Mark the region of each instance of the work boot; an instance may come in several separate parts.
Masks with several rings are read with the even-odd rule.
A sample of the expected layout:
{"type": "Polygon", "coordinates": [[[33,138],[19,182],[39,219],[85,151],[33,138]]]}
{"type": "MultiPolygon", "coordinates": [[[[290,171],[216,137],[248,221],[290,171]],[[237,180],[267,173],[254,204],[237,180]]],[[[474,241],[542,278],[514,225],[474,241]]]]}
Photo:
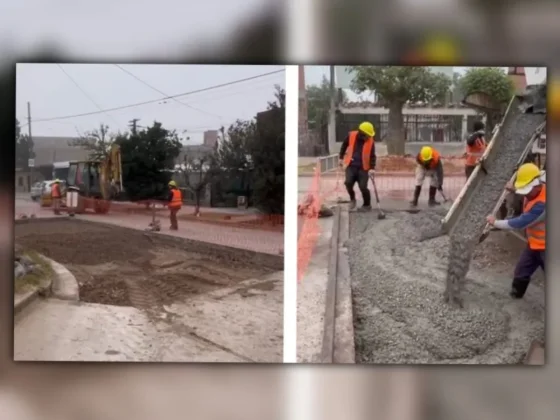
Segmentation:
{"type": "Polygon", "coordinates": [[[431,207],[440,205],[440,202],[436,201],[435,196],[436,196],[437,188],[438,187],[430,187],[429,190],[429,196],[428,205],[431,207]]]}
{"type": "Polygon", "coordinates": [[[358,210],[360,212],[368,212],[372,210],[372,209],[371,205],[365,205],[361,206],[358,210]]]}
{"type": "Polygon", "coordinates": [[[522,299],[528,287],[530,282],[530,278],[514,278],[512,283],[512,287],[510,292],[510,296],[515,299],[522,299]]]}
{"type": "Polygon", "coordinates": [[[416,207],[418,206],[418,202],[421,191],[422,186],[416,186],[414,192],[413,200],[410,203],[411,207],[416,207]]]}
{"type": "Polygon", "coordinates": [[[351,211],[355,210],[357,205],[356,200],[351,200],[349,206],[349,210],[351,211]]]}

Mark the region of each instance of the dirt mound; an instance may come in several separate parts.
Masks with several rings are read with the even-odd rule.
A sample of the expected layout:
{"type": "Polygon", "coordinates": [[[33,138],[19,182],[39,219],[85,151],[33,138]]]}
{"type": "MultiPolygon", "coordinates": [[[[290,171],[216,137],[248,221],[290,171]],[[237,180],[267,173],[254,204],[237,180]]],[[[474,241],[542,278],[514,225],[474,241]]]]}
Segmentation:
{"type": "Polygon", "coordinates": [[[15,232],[19,244],[47,256],[52,259],[63,264],[92,265],[104,263],[110,261],[128,261],[144,256],[154,247],[150,240],[141,232],[115,227],[96,226],[92,224],[63,222],[35,223],[16,225],[15,232]]]}

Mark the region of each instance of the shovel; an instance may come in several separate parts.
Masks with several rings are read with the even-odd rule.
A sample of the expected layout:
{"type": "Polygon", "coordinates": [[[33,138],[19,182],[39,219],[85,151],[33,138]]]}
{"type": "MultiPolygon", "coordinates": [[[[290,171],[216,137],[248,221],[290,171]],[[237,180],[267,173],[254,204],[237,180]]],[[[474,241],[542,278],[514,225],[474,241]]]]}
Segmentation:
{"type": "Polygon", "coordinates": [[[377,189],[374,177],[371,173],[370,178],[372,182],[378,211],[377,220],[382,220],[386,218],[386,215],[381,208],[377,189]]]}

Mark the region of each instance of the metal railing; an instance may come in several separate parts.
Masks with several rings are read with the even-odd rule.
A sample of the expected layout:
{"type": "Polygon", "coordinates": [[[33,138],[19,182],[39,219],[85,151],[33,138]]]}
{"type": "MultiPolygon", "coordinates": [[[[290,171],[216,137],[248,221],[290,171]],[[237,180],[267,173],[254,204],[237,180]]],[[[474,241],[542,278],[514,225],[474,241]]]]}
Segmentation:
{"type": "Polygon", "coordinates": [[[323,173],[330,172],[334,170],[338,167],[339,161],[339,155],[337,154],[332,154],[334,155],[325,156],[317,158],[317,167],[319,168],[319,172],[322,174],[323,173]]]}

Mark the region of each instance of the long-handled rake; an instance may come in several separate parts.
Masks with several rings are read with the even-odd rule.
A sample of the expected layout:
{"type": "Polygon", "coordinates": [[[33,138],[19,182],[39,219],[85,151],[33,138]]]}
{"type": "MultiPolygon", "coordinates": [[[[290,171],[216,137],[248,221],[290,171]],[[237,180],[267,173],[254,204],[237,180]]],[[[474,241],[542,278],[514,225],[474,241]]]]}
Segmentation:
{"type": "Polygon", "coordinates": [[[370,178],[372,182],[375,197],[378,210],[378,212],[377,219],[382,220],[386,218],[386,214],[384,212],[381,208],[380,203],[380,201],[376,184],[373,174],[370,174],[370,178]]]}

